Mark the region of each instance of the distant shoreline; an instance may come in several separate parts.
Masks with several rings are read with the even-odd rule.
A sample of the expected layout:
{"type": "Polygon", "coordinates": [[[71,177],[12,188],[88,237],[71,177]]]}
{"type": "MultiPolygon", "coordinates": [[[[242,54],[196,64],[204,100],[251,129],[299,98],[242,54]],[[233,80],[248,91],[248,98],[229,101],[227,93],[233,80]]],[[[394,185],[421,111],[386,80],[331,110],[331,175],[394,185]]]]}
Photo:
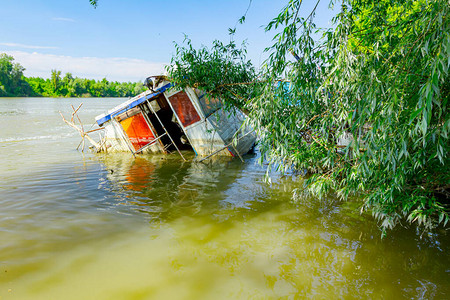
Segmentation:
{"type": "Polygon", "coordinates": [[[14,61],[13,57],[4,53],[0,53],[0,65],[5,67],[0,69],[0,97],[41,97],[64,98],[68,97],[87,98],[98,98],[111,97],[115,98],[126,97],[131,97],[144,91],[145,88],[142,82],[127,82],[109,81],[105,78],[98,80],[75,77],[70,73],[66,73],[63,77],[60,70],[52,70],[50,78],[46,79],[39,77],[25,77],[23,73],[26,69],[18,63],[14,61]]]}

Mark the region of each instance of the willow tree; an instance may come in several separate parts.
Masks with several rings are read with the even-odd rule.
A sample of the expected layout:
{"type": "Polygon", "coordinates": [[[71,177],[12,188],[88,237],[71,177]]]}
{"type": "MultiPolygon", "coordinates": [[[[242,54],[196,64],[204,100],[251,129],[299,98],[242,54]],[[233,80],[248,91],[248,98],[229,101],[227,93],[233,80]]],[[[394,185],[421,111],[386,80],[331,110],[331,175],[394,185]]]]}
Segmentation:
{"type": "Polygon", "coordinates": [[[405,220],[428,229],[441,223],[445,226],[449,219],[450,179],[448,134],[450,130],[448,107],[449,93],[450,37],[449,0],[387,1],[344,0],[338,3],[339,12],[334,19],[334,29],[317,29],[314,23],[315,10],[307,12],[302,11],[302,0],[290,0],[282,11],[266,26],[266,30],[275,32],[273,44],[265,50],[270,52],[261,72],[257,74],[245,56],[245,47],[236,47],[234,41],[225,45],[216,41],[212,48],[194,49],[191,44],[178,46],[169,71],[170,76],[181,86],[191,85],[207,90],[211,95],[220,97],[229,104],[238,105],[248,113],[248,121],[259,134],[262,157],[272,167],[305,171],[309,174],[296,197],[314,196],[321,198],[333,192],[343,200],[353,195],[362,200],[362,210],[370,210],[386,230],[405,220]],[[323,38],[317,38],[319,32],[323,38]]]}

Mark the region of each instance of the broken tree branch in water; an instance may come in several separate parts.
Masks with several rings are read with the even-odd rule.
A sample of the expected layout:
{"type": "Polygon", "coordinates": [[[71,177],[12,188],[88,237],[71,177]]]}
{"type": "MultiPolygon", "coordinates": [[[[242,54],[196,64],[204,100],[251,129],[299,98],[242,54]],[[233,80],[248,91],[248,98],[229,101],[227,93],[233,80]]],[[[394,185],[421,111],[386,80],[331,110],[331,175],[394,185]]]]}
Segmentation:
{"type": "Polygon", "coordinates": [[[80,135],[82,138],[82,140],[78,146],[77,149],[79,148],[82,143],[82,150],[84,153],[85,139],[86,139],[95,147],[97,152],[101,151],[102,146],[93,140],[88,134],[89,133],[99,130],[104,129],[102,128],[95,129],[87,132],[85,132],[80,118],[79,117],[77,113],[78,111],[81,107],[83,103],[82,103],[75,109],[72,104],[72,106],[73,112],[71,117],[71,121],[66,120],[60,110],[59,112],[64,122],[71,127],[78,131],[80,135]],[[76,117],[80,125],[80,126],[75,125],[74,117],[76,117]]]}

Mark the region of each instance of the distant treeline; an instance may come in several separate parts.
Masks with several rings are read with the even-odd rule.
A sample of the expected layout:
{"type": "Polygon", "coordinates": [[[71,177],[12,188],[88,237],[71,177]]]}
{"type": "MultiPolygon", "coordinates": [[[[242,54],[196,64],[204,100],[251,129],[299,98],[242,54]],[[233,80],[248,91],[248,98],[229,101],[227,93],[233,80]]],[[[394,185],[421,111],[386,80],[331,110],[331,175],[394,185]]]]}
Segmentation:
{"type": "Polygon", "coordinates": [[[71,73],[66,73],[62,78],[61,71],[55,70],[51,70],[51,76],[48,80],[38,77],[25,77],[23,74],[25,68],[18,63],[14,63],[14,58],[4,53],[0,55],[0,97],[37,97],[41,96],[46,97],[127,97],[136,95],[145,90],[144,85],[140,82],[125,82],[109,81],[105,78],[101,80],[86,79],[73,77],[71,73]]]}

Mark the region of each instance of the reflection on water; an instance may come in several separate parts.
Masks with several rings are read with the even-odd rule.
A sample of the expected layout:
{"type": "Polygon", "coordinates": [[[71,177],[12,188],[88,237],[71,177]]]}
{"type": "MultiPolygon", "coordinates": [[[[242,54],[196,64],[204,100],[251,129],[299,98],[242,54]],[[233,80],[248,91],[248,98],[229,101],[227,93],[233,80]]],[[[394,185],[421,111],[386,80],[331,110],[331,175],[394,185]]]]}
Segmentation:
{"type": "MultiPolygon", "coordinates": [[[[246,156],[246,164],[224,158],[209,163],[193,163],[193,153],[184,153],[189,159],[185,163],[176,155],[132,156],[128,154],[83,155],[73,150],[80,140],[65,127],[56,132],[40,125],[16,131],[10,127],[0,135],[0,155],[8,168],[0,171],[0,299],[168,299],[329,298],[386,298],[441,299],[448,298],[450,287],[449,237],[446,230],[422,236],[413,229],[398,228],[382,241],[376,224],[370,216],[357,214],[359,204],[355,201],[341,203],[332,198],[322,202],[310,198],[294,204],[290,201],[293,189],[301,185],[301,178],[275,176],[271,186],[263,182],[264,170],[256,165],[256,156],[246,156]],[[33,136],[38,133],[51,137],[31,141],[17,139],[21,136],[33,136]],[[15,148],[20,157],[10,153],[15,148]]],[[[59,117],[40,99],[38,111],[23,109],[33,119],[37,114],[46,118],[48,127],[59,127],[59,117]]],[[[88,101],[86,119],[95,116],[99,103],[88,101]]],[[[19,122],[16,114],[9,114],[0,124],[19,122]]],[[[8,106],[7,110],[0,98],[0,111],[12,111],[21,107],[8,106]]],[[[112,105],[104,103],[105,110],[112,105]]]]}
{"type": "MultiPolygon", "coordinates": [[[[176,156],[170,156],[158,155],[133,157],[129,155],[117,154],[108,154],[98,158],[107,167],[107,185],[114,189],[114,194],[124,193],[120,203],[133,206],[137,211],[145,213],[152,219],[169,221],[181,216],[187,216],[201,214],[210,214],[211,210],[220,210],[228,205],[232,200],[234,206],[245,206],[246,201],[252,198],[242,197],[242,190],[237,199],[230,199],[234,196],[233,192],[227,197],[233,184],[245,174],[241,174],[246,165],[229,158],[220,158],[208,163],[199,163],[183,162],[176,156]],[[110,185],[111,181],[114,185],[110,185]]],[[[262,170],[258,170],[254,175],[262,178],[262,170]]],[[[193,153],[185,153],[189,160],[193,159],[193,153]]]]}

